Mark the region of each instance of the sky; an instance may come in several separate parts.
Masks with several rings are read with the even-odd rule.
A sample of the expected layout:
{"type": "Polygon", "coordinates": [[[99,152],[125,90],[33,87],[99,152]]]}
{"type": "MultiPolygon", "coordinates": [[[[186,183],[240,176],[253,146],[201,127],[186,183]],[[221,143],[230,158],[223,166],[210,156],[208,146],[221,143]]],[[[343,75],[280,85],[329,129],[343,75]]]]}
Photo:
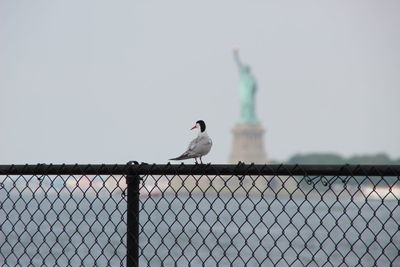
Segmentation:
{"type": "Polygon", "coordinates": [[[232,130],[239,116],[239,75],[233,60],[232,48],[239,45],[241,60],[250,65],[258,85],[256,114],[265,130],[264,142],[268,158],[283,162],[295,153],[334,152],[344,156],[385,152],[393,158],[400,158],[400,1],[345,0],[331,1],[324,0],[240,1],[137,0],[133,1],[77,0],[60,1],[48,0],[1,0],[0,6],[0,164],[43,163],[124,163],[131,160],[152,163],[167,163],[169,158],[179,156],[196,134],[189,129],[201,118],[207,123],[207,130],[214,143],[211,153],[204,158],[205,162],[227,163],[232,143],[232,130]]]}

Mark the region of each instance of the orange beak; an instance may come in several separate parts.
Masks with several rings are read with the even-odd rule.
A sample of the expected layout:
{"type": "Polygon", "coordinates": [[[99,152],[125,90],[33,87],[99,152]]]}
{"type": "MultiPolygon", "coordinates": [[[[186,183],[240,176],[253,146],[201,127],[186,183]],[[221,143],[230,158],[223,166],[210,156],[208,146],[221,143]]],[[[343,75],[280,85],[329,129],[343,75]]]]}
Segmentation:
{"type": "Polygon", "coordinates": [[[198,127],[196,125],[192,127],[191,130],[195,129],[196,128],[198,127]]]}

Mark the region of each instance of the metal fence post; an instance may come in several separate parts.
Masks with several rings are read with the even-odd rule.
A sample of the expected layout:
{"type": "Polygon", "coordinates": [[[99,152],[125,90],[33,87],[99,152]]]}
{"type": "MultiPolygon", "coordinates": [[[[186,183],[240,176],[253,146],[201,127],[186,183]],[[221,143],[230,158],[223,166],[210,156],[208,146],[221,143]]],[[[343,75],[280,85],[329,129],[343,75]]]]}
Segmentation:
{"type": "Polygon", "coordinates": [[[127,267],[135,267],[139,266],[139,195],[140,175],[127,175],[126,179],[127,181],[127,267]]]}

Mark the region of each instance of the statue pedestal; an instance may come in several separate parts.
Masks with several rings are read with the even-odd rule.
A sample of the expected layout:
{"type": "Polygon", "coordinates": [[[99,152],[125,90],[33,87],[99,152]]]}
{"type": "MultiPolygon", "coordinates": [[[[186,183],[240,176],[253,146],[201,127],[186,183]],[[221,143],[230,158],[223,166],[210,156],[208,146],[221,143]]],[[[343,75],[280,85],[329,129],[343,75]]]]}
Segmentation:
{"type": "Polygon", "coordinates": [[[232,151],[229,159],[229,163],[236,164],[240,161],[248,164],[252,163],[259,164],[266,164],[267,158],[264,148],[263,135],[265,131],[264,130],[259,123],[255,124],[248,124],[245,123],[241,124],[236,124],[232,130],[233,136],[233,142],[232,151]]]}

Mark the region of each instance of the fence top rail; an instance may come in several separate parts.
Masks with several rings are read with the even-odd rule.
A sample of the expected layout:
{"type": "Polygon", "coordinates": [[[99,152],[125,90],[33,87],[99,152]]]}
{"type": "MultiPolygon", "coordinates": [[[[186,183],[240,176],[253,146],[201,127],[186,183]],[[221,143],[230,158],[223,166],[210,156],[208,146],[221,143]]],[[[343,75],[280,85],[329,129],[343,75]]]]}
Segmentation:
{"type": "Polygon", "coordinates": [[[199,175],[297,175],[306,176],[310,175],[333,176],[400,176],[400,165],[306,165],[270,164],[262,165],[238,163],[237,165],[209,164],[202,165],[200,164],[179,164],[175,165],[171,164],[146,164],[148,163],[134,164],[129,163],[125,164],[50,164],[0,165],[0,175],[199,175]]]}

